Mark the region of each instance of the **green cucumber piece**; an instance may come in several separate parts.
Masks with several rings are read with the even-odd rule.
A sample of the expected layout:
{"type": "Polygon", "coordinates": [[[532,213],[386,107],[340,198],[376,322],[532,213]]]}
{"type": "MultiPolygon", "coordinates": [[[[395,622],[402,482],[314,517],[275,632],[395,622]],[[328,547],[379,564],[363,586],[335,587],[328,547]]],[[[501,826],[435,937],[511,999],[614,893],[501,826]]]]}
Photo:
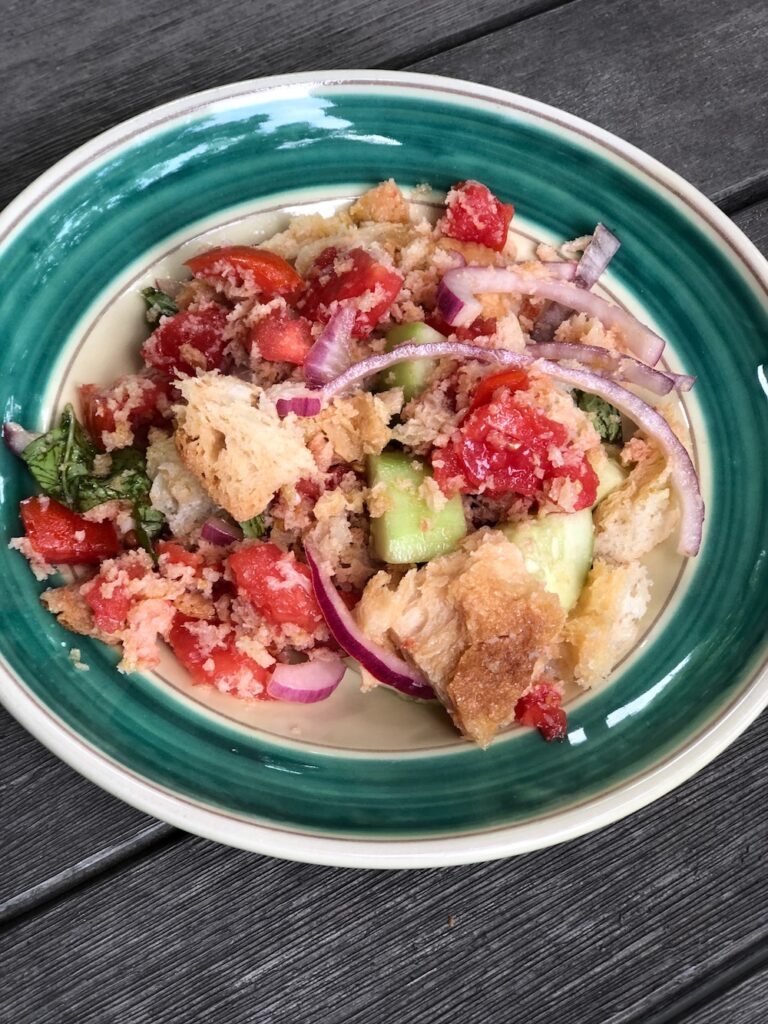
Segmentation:
{"type": "Polygon", "coordinates": [[[618,462],[610,456],[606,456],[595,469],[598,477],[598,487],[595,502],[593,508],[621,486],[627,477],[627,473],[618,462]]]}
{"type": "Polygon", "coordinates": [[[592,562],[594,531],[590,508],[573,513],[553,513],[541,518],[506,524],[501,528],[506,537],[520,548],[528,571],[542,582],[546,589],[558,597],[564,610],[569,612],[577,602],[592,562]]]}
{"type": "MultiPolygon", "coordinates": [[[[395,387],[402,387],[405,403],[424,390],[437,365],[437,361],[433,359],[413,360],[395,365],[381,372],[378,379],[378,390],[384,390],[395,387]]],[[[445,337],[421,321],[398,325],[387,332],[385,351],[390,352],[397,347],[405,343],[424,344],[446,341],[445,337]]]]}
{"type": "Polygon", "coordinates": [[[420,487],[431,474],[429,470],[420,460],[401,451],[384,451],[378,456],[369,456],[367,463],[368,481],[371,487],[382,483],[386,488],[391,506],[382,516],[371,519],[371,530],[375,553],[383,561],[395,564],[427,561],[452,550],[467,530],[461,499],[457,494],[439,511],[433,510],[419,494],[420,487]]]}

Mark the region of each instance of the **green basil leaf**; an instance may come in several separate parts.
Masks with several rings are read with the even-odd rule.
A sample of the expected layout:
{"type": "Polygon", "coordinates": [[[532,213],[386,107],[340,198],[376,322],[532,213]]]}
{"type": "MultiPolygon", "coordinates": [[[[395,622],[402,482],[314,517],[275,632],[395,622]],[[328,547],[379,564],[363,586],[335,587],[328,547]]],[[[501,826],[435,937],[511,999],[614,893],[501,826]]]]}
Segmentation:
{"type": "Polygon", "coordinates": [[[622,445],[622,432],[621,413],[613,406],[598,396],[577,390],[573,392],[574,400],[579,408],[586,413],[603,441],[610,444],[622,445]]]}
{"type": "Polygon", "coordinates": [[[178,307],[173,298],[163,291],[150,287],[143,288],[141,293],[147,305],[147,319],[152,323],[156,322],[162,316],[172,316],[179,312],[178,307]]]}
{"type": "Polygon", "coordinates": [[[76,506],[78,492],[82,479],[91,474],[93,460],[96,454],[96,449],[75,416],[72,406],[68,404],[62,413],[58,426],[47,432],[27,446],[21,455],[44,494],[61,501],[72,509],[76,506]]]}

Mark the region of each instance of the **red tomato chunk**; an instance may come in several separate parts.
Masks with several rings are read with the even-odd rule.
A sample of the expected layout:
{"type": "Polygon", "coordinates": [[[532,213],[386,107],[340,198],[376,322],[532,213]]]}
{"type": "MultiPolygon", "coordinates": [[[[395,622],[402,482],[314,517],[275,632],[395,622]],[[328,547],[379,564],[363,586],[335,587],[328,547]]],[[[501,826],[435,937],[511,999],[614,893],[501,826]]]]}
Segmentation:
{"type": "Polygon", "coordinates": [[[303,317],[293,317],[285,311],[273,311],[253,326],[250,331],[249,340],[252,351],[267,360],[287,362],[299,365],[303,364],[314,342],[309,321],[303,317]]]}
{"type": "MultiPolygon", "coordinates": [[[[515,385],[515,391],[523,390],[516,379],[497,390],[493,400],[472,410],[448,445],[433,452],[432,461],[435,478],[444,493],[484,493],[491,497],[501,497],[511,493],[540,500],[547,498],[553,481],[570,480],[579,484],[578,492],[568,512],[593,505],[597,492],[598,480],[593,468],[583,455],[571,448],[567,428],[517,399],[509,385],[515,385]]],[[[485,390],[493,385],[482,382],[485,390]]]]}
{"type": "Polygon", "coordinates": [[[281,257],[269,251],[242,245],[235,245],[211,250],[192,258],[185,263],[195,276],[206,280],[227,282],[240,287],[251,286],[260,292],[263,298],[271,298],[278,295],[295,299],[303,288],[304,281],[294,268],[281,257]]]}
{"type": "Polygon", "coordinates": [[[113,524],[109,522],[98,523],[87,520],[53,499],[38,496],[21,501],[20,512],[26,534],[34,550],[50,564],[96,564],[119,553],[121,545],[113,524]]]}
{"type": "Polygon", "coordinates": [[[134,598],[126,584],[128,580],[141,578],[147,574],[147,567],[142,564],[134,564],[129,560],[132,556],[128,555],[120,560],[120,572],[125,574],[125,582],[109,578],[112,573],[112,566],[102,570],[81,589],[82,596],[93,611],[95,624],[101,630],[108,633],[113,633],[125,627],[129,613],[134,603],[134,598]]]}
{"type": "Polygon", "coordinates": [[[225,333],[227,322],[227,310],[216,303],[208,303],[195,310],[184,311],[163,320],[142,346],[141,355],[147,364],[170,376],[177,371],[183,375],[194,376],[198,368],[203,370],[222,369],[225,362],[224,351],[228,343],[225,333]]]}
{"type": "Polygon", "coordinates": [[[501,251],[505,245],[509,225],[514,214],[514,205],[501,203],[487,187],[479,182],[468,180],[457,184],[449,191],[446,202],[447,210],[439,225],[443,234],[461,241],[478,243],[497,251],[501,251]]]}
{"type": "Polygon", "coordinates": [[[471,343],[478,338],[492,336],[497,331],[497,320],[493,317],[477,317],[469,326],[459,327],[449,325],[435,312],[426,317],[427,324],[440,333],[446,336],[453,335],[461,342],[471,343]]]}
{"type": "Polygon", "coordinates": [[[562,699],[558,690],[547,683],[542,683],[533,687],[531,691],[520,698],[515,706],[515,719],[519,724],[538,729],[542,736],[548,741],[564,739],[567,733],[567,715],[561,706],[562,699]]]}
{"type": "Polygon", "coordinates": [[[79,390],[84,422],[89,434],[99,447],[104,447],[103,434],[115,434],[118,421],[124,421],[133,435],[133,444],[145,444],[150,426],[161,426],[166,422],[173,399],[171,394],[172,386],[169,381],[138,375],[128,375],[118,379],[114,384],[102,388],[92,384],[80,386],[79,390]]]}
{"type": "Polygon", "coordinates": [[[235,577],[238,590],[264,619],[276,625],[291,624],[312,633],[324,620],[313,591],[309,569],[284,553],[276,545],[269,543],[257,543],[240,548],[229,557],[229,565],[235,577]]]}
{"type": "Polygon", "coordinates": [[[372,256],[360,247],[341,254],[332,246],[323,251],[317,259],[310,275],[307,292],[299,304],[302,313],[311,320],[326,323],[334,311],[332,304],[350,300],[359,300],[354,304],[358,307],[353,330],[353,337],[366,338],[387,312],[398,295],[402,284],[402,277],[395,271],[374,260],[372,256]]]}
{"type": "MultiPolygon", "coordinates": [[[[220,644],[208,650],[202,649],[200,638],[195,632],[195,625],[201,622],[177,613],[169,635],[169,643],[179,661],[189,673],[194,683],[214,685],[223,692],[236,692],[241,696],[251,696],[260,699],[269,699],[266,689],[271,673],[237,648],[234,634],[228,634],[220,644]]],[[[215,621],[206,625],[216,626],[215,621]]]]}

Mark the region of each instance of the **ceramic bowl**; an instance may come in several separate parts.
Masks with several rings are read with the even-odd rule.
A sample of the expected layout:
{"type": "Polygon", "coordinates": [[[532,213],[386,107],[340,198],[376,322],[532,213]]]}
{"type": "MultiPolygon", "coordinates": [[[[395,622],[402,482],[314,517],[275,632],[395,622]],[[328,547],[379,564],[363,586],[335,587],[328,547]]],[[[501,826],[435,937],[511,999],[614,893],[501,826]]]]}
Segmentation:
{"type": "Polygon", "coordinates": [[[768,406],[768,264],[732,223],[690,185],[646,155],[582,120],[518,96],[460,81],[391,72],[333,71],[244,82],[179,100],[120,125],[70,155],[26,190],[1,216],[0,405],[6,417],[43,429],[80,382],[108,381],[133,366],[144,331],[138,288],[156,274],[173,273],[200,242],[262,238],[296,212],[333,209],[381,179],[392,177],[408,190],[426,183],[438,193],[459,179],[478,178],[517,207],[514,225],[522,246],[583,235],[602,219],[624,243],[604,282],[608,293],[668,339],[668,364],[699,378],[680,411],[690,426],[707,509],[704,543],[698,559],[682,562],[668,543],[650,561],[655,596],[639,643],[603,687],[570,702],[567,741],[548,745],[533,731],[513,728],[482,752],[456,736],[438,708],[405,702],[384,689],[363,697],[353,671],[329,701],[313,706],[247,704],[196,686],[166,657],[156,674],[120,675],[112,651],[62,630],[38,603],[41,587],[7,542],[20,533],[17,503],[33,489],[23,464],[2,451],[0,698],[39,740],[90,779],[139,808],[193,832],[243,848],[299,860],[370,867],[427,866],[502,857],[564,840],[614,821],[679,784],[731,743],[768,701],[765,626],[768,621],[768,406]],[[75,646],[89,669],[78,670],[69,655],[75,646]]]}

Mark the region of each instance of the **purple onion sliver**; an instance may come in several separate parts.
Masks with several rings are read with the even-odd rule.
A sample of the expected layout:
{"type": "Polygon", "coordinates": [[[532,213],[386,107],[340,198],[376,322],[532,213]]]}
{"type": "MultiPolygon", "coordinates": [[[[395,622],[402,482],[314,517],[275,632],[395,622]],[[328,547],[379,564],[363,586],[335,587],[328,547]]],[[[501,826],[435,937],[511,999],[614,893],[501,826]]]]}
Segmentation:
{"type": "Polygon", "coordinates": [[[354,358],[350,343],[357,311],[350,305],[337,308],[310,350],[304,363],[304,375],[309,387],[320,387],[341,373],[350,366],[354,358]]]}
{"type": "Polygon", "coordinates": [[[21,456],[23,452],[30,444],[41,436],[41,433],[37,432],[28,431],[18,424],[11,421],[3,423],[3,438],[6,445],[13,454],[21,456]]]}
{"type": "Polygon", "coordinates": [[[278,415],[281,419],[285,418],[288,414],[293,413],[300,417],[310,417],[318,415],[322,408],[323,403],[322,398],[316,395],[298,395],[290,397],[278,398],[276,402],[276,410],[278,415]]]}
{"type": "Polygon", "coordinates": [[[267,688],[268,695],[279,700],[304,704],[318,702],[326,699],[336,690],[346,671],[346,667],[339,657],[305,662],[298,664],[277,664],[273,670],[267,688]]]}
{"type": "Polygon", "coordinates": [[[331,634],[342,649],[381,683],[390,686],[411,697],[423,700],[435,700],[434,691],[418,672],[402,659],[371,641],[362,631],[337,592],[329,575],[321,568],[317,555],[309,544],[304,549],[311,575],[315,595],[331,634]]]}
{"type": "Polygon", "coordinates": [[[582,288],[591,288],[598,280],[605,270],[621,244],[618,238],[601,223],[598,223],[590,240],[579,261],[574,281],[582,288]]]}
{"type": "Polygon", "coordinates": [[[201,529],[201,537],[208,542],[216,545],[225,546],[243,539],[243,532],[240,527],[230,523],[223,519],[218,517],[212,517],[205,521],[201,529]]]}

